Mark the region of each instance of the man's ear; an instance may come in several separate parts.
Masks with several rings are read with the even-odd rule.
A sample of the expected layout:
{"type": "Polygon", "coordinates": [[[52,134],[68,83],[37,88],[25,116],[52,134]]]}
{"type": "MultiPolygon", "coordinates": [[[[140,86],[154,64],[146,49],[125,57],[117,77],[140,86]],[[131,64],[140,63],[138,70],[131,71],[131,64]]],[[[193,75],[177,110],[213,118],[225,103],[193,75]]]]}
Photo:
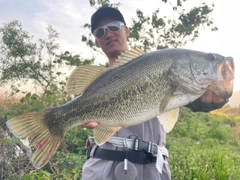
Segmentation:
{"type": "Polygon", "coordinates": [[[98,48],[100,48],[100,46],[97,40],[98,39],[95,39],[95,43],[98,48]]]}
{"type": "Polygon", "coordinates": [[[130,31],[128,27],[126,26],[125,25],[125,29],[127,37],[130,35],[130,31]]]}

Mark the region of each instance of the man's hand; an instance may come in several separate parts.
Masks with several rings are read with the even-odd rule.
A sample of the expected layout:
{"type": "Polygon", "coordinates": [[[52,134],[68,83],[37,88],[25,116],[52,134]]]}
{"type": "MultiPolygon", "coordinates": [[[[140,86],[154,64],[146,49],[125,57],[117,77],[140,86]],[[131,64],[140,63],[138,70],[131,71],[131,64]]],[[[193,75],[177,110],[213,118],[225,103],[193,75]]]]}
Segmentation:
{"type": "Polygon", "coordinates": [[[216,104],[224,102],[225,99],[222,97],[217,95],[212,91],[209,89],[200,97],[200,101],[203,103],[216,103],[216,104]]]}
{"type": "Polygon", "coordinates": [[[98,126],[98,122],[94,121],[92,121],[87,123],[86,123],[82,125],[82,127],[90,129],[92,129],[98,126]]]}

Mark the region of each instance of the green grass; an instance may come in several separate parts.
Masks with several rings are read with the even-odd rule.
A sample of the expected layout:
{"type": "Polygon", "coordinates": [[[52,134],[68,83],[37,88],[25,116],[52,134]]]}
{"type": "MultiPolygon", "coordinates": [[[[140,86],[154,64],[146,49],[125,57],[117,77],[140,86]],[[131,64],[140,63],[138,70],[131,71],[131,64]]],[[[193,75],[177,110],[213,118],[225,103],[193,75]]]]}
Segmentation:
{"type": "Polygon", "coordinates": [[[225,180],[230,179],[235,180],[240,179],[240,168],[239,153],[239,148],[233,147],[229,145],[225,146],[225,144],[217,144],[214,139],[209,139],[205,141],[195,142],[192,140],[185,138],[179,138],[169,139],[168,137],[169,142],[170,162],[170,166],[172,174],[172,180],[214,180],[212,179],[221,180],[225,180]]]}
{"type": "Polygon", "coordinates": [[[171,133],[167,137],[167,145],[170,156],[170,167],[172,175],[172,180],[236,180],[240,179],[240,141],[233,137],[231,126],[223,122],[225,121],[219,120],[219,116],[202,113],[197,113],[191,116],[192,112],[186,109],[181,109],[182,113],[176,125],[171,133]]]}

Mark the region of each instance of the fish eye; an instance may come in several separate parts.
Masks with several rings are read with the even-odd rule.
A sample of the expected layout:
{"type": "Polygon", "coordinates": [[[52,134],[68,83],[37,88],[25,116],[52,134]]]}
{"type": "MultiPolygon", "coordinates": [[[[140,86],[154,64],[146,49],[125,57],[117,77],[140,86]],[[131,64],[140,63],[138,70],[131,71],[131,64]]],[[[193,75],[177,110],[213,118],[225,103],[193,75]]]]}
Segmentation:
{"type": "Polygon", "coordinates": [[[211,60],[215,60],[216,58],[215,54],[211,53],[208,53],[207,55],[207,59],[211,60]]]}

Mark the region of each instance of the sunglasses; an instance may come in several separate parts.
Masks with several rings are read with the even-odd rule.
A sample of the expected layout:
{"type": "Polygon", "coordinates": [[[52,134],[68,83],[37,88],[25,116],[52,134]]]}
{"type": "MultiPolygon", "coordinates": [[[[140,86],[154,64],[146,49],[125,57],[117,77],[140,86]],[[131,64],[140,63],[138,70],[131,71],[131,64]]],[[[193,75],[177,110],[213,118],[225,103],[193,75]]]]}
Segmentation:
{"type": "Polygon", "coordinates": [[[100,27],[95,30],[94,30],[93,34],[95,38],[99,39],[104,37],[106,33],[106,29],[110,31],[111,33],[115,33],[115,32],[119,31],[124,24],[123,22],[115,21],[113,22],[111,22],[105,25],[100,27]]]}

